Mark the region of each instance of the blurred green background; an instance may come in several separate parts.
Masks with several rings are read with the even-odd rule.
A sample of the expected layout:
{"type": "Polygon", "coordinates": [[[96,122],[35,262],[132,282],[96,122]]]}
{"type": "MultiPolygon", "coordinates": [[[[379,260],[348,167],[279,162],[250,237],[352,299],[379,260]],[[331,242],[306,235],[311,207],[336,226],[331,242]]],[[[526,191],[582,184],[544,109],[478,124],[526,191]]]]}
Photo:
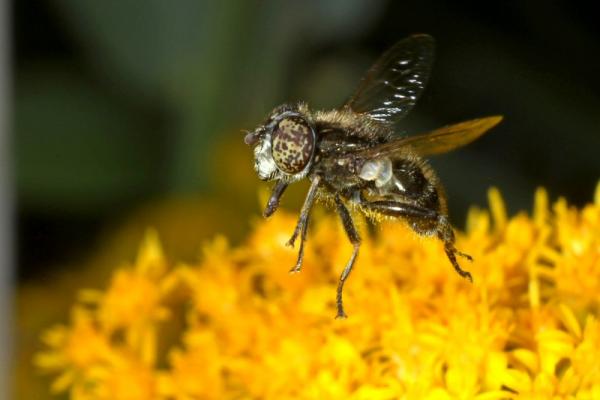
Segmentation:
{"type": "MultiPolygon", "coordinates": [[[[14,3],[14,152],[18,207],[18,272],[17,333],[20,338],[16,383],[18,398],[40,398],[40,387],[30,379],[30,360],[40,328],[64,318],[78,286],[102,286],[111,269],[132,255],[145,227],[157,227],[169,255],[175,260],[193,260],[202,241],[220,231],[238,242],[260,209],[256,198],[260,184],[253,170],[250,151],[243,143],[242,129],[253,129],[274,106],[285,101],[307,100],[313,108],[336,108],[351,94],[362,74],[383,50],[410,33],[429,33],[437,39],[436,60],[427,90],[412,113],[399,128],[399,133],[417,132],[476,117],[503,114],[504,122],[473,145],[432,160],[448,191],[452,221],[461,228],[469,204],[485,205],[486,189],[493,184],[502,189],[512,212],[530,207],[534,187],[541,185],[579,205],[589,201],[600,173],[600,29],[597,5],[569,2],[464,2],[359,0],[307,1],[102,1],[58,0],[14,3]]],[[[300,204],[305,186],[299,185],[285,197],[283,206],[294,210],[300,204]]]]}

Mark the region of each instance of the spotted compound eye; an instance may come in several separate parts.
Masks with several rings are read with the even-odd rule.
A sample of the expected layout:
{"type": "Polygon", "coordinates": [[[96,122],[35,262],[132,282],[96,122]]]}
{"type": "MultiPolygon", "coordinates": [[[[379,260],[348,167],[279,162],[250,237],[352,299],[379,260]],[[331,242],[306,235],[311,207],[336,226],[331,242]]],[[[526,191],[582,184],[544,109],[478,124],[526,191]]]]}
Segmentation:
{"type": "Polygon", "coordinates": [[[304,119],[297,117],[288,117],[281,120],[273,130],[272,139],[272,152],[273,158],[278,168],[284,172],[290,174],[295,174],[303,171],[310,161],[314,151],[315,143],[315,136],[314,132],[304,119]]]}

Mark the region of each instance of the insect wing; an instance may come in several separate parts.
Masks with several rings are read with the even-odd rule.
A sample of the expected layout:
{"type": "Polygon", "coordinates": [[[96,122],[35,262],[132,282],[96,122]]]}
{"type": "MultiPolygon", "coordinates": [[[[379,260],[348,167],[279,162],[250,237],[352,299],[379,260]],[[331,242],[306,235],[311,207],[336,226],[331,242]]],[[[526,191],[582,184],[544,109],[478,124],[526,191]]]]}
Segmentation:
{"type": "Polygon", "coordinates": [[[354,155],[360,158],[371,159],[393,155],[402,151],[408,148],[420,155],[424,156],[444,153],[465,145],[475,140],[497,124],[502,120],[502,116],[493,116],[468,121],[440,128],[425,134],[417,135],[398,139],[370,148],[358,151],[354,155]]]}
{"type": "Polygon", "coordinates": [[[420,96],[427,82],[433,61],[434,53],[434,40],[430,35],[421,34],[411,36],[398,42],[383,54],[367,72],[353,96],[349,99],[346,105],[355,112],[367,114],[376,121],[393,123],[398,121],[410,111],[420,96]]]}

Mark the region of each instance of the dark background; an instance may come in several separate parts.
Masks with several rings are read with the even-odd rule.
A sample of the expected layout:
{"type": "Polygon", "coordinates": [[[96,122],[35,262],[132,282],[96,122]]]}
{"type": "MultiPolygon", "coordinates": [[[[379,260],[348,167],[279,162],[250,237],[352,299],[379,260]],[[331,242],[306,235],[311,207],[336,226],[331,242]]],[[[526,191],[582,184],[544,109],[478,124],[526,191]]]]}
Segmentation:
{"type": "MultiPolygon", "coordinates": [[[[530,208],[534,188],[545,185],[553,199],[562,194],[577,206],[589,201],[600,175],[600,28],[596,7],[581,2],[531,2],[340,1],[237,1],[215,2],[179,1],[112,2],[61,0],[14,3],[14,144],[18,198],[18,274],[20,281],[41,280],[82,260],[106,237],[129,226],[155,225],[176,251],[182,235],[193,236],[195,246],[219,230],[239,240],[252,216],[259,211],[256,192],[261,186],[252,169],[250,150],[243,145],[241,129],[253,129],[273,106],[285,101],[305,99],[315,108],[337,107],[351,93],[363,72],[390,44],[412,33],[429,33],[437,39],[436,61],[427,91],[400,129],[404,132],[416,132],[485,115],[505,115],[503,123],[473,145],[431,161],[448,189],[452,221],[461,228],[469,205],[486,206],[486,190],[493,184],[501,189],[512,213],[530,208]]],[[[303,187],[289,194],[283,205],[291,209],[299,204],[303,187]]]]}

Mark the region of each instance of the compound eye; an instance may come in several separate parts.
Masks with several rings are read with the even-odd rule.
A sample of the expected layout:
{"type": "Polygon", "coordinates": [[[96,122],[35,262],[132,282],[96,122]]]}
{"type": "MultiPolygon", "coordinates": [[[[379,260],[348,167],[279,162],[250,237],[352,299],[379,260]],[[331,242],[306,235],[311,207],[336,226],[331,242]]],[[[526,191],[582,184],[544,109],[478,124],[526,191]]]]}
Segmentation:
{"type": "Polygon", "coordinates": [[[272,152],[273,158],[278,168],[284,172],[290,174],[295,174],[303,171],[310,161],[313,155],[315,146],[315,133],[305,120],[300,117],[295,116],[282,119],[274,128],[272,136],[272,152]]]}

